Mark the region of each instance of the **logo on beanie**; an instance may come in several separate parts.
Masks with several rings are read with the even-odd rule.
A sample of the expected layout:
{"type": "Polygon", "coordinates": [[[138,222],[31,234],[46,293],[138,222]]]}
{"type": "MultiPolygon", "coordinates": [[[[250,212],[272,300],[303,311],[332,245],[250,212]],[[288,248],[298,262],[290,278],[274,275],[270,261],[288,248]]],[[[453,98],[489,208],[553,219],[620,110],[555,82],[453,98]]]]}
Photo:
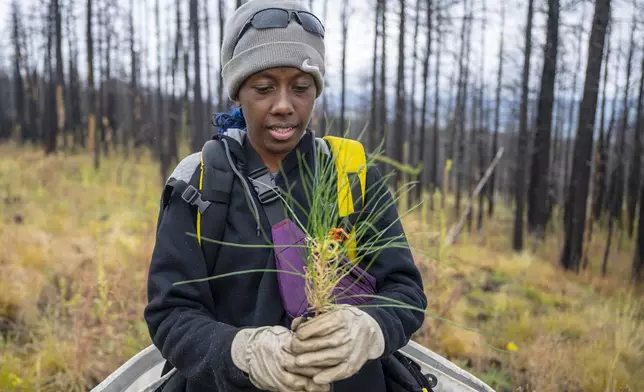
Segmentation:
{"type": "Polygon", "coordinates": [[[301,68],[304,72],[311,73],[320,73],[320,68],[316,65],[310,64],[310,58],[308,58],[303,61],[301,68]]]}

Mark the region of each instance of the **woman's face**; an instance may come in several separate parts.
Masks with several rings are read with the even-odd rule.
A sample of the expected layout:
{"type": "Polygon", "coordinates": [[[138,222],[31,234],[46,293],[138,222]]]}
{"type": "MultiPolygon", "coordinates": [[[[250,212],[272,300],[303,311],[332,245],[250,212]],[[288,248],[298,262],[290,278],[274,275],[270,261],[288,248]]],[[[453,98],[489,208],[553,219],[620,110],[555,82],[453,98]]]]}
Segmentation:
{"type": "Polygon", "coordinates": [[[237,103],[243,110],[248,130],[248,135],[253,146],[262,155],[270,155],[283,156],[295,148],[309,123],[316,96],[316,86],[312,76],[296,68],[288,67],[267,69],[248,78],[239,90],[237,103]]]}

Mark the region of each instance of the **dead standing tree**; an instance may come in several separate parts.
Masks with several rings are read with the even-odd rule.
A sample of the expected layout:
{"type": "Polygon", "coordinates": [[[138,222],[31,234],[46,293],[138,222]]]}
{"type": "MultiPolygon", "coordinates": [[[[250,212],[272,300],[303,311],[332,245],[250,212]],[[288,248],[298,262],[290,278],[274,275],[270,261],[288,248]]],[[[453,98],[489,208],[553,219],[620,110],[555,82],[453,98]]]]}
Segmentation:
{"type": "Polygon", "coordinates": [[[378,121],[378,113],[379,109],[378,94],[378,43],[381,36],[379,23],[381,10],[381,1],[376,1],[376,5],[374,21],[374,31],[373,52],[372,65],[371,96],[370,128],[367,137],[366,146],[369,151],[374,151],[376,145],[376,141],[380,139],[378,121]]]}
{"type": "Polygon", "coordinates": [[[565,233],[565,240],[560,261],[564,268],[572,270],[579,270],[580,263],[583,246],[589,184],[590,166],[586,163],[592,160],[593,137],[601,69],[606,31],[611,9],[610,0],[596,0],[592,28],[588,45],[588,56],[583,96],[579,112],[578,128],[575,140],[573,162],[573,171],[575,175],[570,177],[569,190],[566,206],[565,233]]]}
{"type": "Polygon", "coordinates": [[[200,150],[204,142],[204,135],[202,122],[203,116],[203,102],[201,90],[200,43],[200,39],[199,29],[200,25],[198,16],[199,16],[198,0],[190,0],[190,29],[193,42],[193,61],[194,65],[193,92],[193,113],[191,125],[191,151],[195,152],[200,150]]]}
{"type": "MultiPolygon", "coordinates": [[[[428,84],[429,77],[432,36],[432,16],[433,0],[426,0],[426,12],[425,16],[426,22],[426,46],[423,61],[422,77],[423,81],[423,88],[420,131],[420,139],[418,145],[419,150],[417,155],[420,161],[424,163],[425,168],[421,177],[421,185],[418,189],[416,195],[418,199],[422,197],[422,193],[426,188],[428,184],[431,184],[430,191],[430,203],[433,209],[433,198],[431,195],[436,183],[436,174],[438,158],[437,155],[438,150],[436,148],[429,157],[427,156],[429,151],[427,140],[428,84]]],[[[432,146],[438,147],[436,129],[434,129],[434,135],[432,139],[432,146]]],[[[416,166],[417,162],[412,165],[416,166]]],[[[419,14],[416,18],[420,18],[419,14]]]]}
{"type": "Polygon", "coordinates": [[[346,125],[346,78],[347,74],[346,69],[346,61],[347,39],[348,34],[349,8],[348,1],[343,1],[341,13],[342,45],[341,43],[341,93],[340,116],[339,127],[337,135],[344,136],[347,130],[346,125]]]}
{"type": "Polygon", "coordinates": [[[548,0],[548,10],[547,33],[543,67],[537,112],[536,129],[530,179],[529,194],[528,223],[529,231],[538,239],[542,240],[545,236],[545,229],[548,219],[548,202],[550,163],[550,152],[553,112],[554,100],[554,93],[557,65],[558,33],[559,25],[559,0],[548,0]]]}
{"type": "Polygon", "coordinates": [[[524,157],[527,150],[528,104],[528,94],[531,52],[532,48],[532,30],[533,18],[534,0],[529,0],[528,4],[527,19],[525,33],[525,42],[524,61],[522,77],[522,95],[520,111],[520,120],[518,142],[517,155],[515,171],[515,215],[513,235],[513,249],[520,252],[523,248],[523,226],[524,214],[525,192],[525,181],[526,167],[524,157]]]}
{"type": "MultiPolygon", "coordinates": [[[[637,97],[636,120],[636,126],[633,133],[632,152],[631,156],[630,173],[628,178],[627,209],[627,231],[629,238],[632,238],[635,224],[635,219],[637,204],[639,198],[639,194],[641,178],[641,156],[643,151],[642,146],[641,124],[642,108],[642,98],[644,79],[644,75],[640,76],[639,91],[637,97]]],[[[634,33],[637,28],[637,23],[636,14],[634,14],[631,31],[629,54],[629,64],[633,56],[634,52],[637,46],[634,33]]],[[[629,65],[627,79],[630,80],[630,74],[631,70],[629,65]]]]}
{"type": "MultiPolygon", "coordinates": [[[[406,11],[406,0],[400,0],[399,3],[398,56],[398,62],[396,86],[395,114],[394,129],[397,133],[405,129],[405,106],[406,102],[405,95],[405,43],[406,11]]],[[[398,162],[403,162],[403,143],[390,132],[387,139],[387,155],[398,162]]],[[[402,181],[402,173],[397,170],[395,175],[391,177],[392,186],[396,187],[402,181]]]]}
{"type": "MultiPolygon", "coordinates": [[[[632,278],[633,282],[638,283],[644,282],[644,224],[641,222],[644,222],[644,182],[640,182],[639,199],[639,221],[636,242],[636,250],[633,258],[632,271],[632,278]]],[[[636,127],[634,132],[641,134],[644,130],[644,53],[643,53],[641,65],[641,71],[637,109],[636,127]]],[[[639,144],[637,147],[641,150],[641,146],[639,144]]]]}
{"type": "MultiPolygon", "coordinates": [[[[496,151],[498,147],[498,140],[500,125],[501,93],[502,94],[503,67],[504,51],[505,13],[505,3],[501,3],[501,27],[499,53],[499,61],[497,77],[497,85],[496,89],[494,131],[492,145],[492,152],[496,151]]],[[[488,216],[492,217],[494,213],[494,195],[496,183],[496,177],[494,171],[491,175],[489,187],[487,188],[488,202],[488,216]]]]}

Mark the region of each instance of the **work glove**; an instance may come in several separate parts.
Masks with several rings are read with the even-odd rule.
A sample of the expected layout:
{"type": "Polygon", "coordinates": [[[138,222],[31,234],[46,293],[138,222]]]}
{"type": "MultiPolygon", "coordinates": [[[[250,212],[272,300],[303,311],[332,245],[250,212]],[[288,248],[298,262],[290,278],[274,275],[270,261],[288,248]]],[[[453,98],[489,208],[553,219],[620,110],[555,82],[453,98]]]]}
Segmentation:
{"type": "MultiPolygon", "coordinates": [[[[297,368],[294,356],[289,351],[294,332],[281,326],[268,326],[270,327],[248,328],[240,330],[234,337],[231,348],[231,354],[233,362],[239,369],[246,373],[254,386],[261,390],[268,391],[283,391],[326,392],[331,390],[329,383],[318,385],[313,382],[311,378],[287,370],[297,368]]],[[[316,374],[320,369],[300,369],[303,374],[316,374]]]]}
{"type": "Polygon", "coordinates": [[[385,346],[383,333],[378,323],[368,314],[354,306],[343,306],[337,309],[304,322],[301,318],[294,320],[293,327],[295,335],[291,344],[291,350],[295,357],[295,365],[302,368],[314,368],[319,367],[323,369],[312,378],[316,384],[326,384],[348,378],[357,373],[368,360],[376,359],[383,355],[385,346]]]}

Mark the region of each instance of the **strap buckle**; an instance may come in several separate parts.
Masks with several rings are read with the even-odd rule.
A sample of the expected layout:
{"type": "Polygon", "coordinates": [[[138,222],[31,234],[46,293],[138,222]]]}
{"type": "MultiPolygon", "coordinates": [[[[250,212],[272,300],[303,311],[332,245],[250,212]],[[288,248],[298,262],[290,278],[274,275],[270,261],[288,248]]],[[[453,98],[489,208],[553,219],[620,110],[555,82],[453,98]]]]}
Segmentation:
{"type": "Polygon", "coordinates": [[[273,178],[266,167],[262,167],[255,170],[249,174],[249,178],[257,194],[261,204],[266,204],[271,203],[279,199],[280,191],[279,187],[275,186],[273,178]]]}
{"type": "Polygon", "coordinates": [[[192,205],[196,205],[201,213],[203,214],[211,204],[209,201],[204,201],[201,196],[198,190],[192,185],[188,184],[188,185],[184,191],[181,196],[183,200],[192,205]]]}

